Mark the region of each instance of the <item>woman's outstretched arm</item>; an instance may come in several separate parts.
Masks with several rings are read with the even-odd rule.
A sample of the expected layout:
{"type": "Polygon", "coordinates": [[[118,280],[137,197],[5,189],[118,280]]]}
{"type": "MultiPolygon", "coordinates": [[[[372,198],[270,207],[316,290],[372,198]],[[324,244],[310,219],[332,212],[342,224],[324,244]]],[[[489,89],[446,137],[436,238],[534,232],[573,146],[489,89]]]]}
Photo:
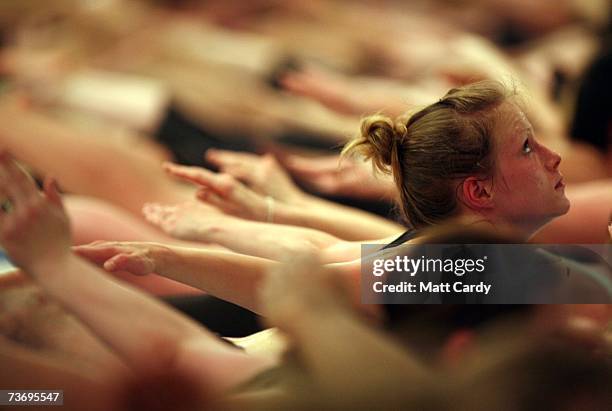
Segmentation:
{"type": "MultiPolygon", "coordinates": [[[[294,226],[251,221],[211,211],[203,205],[193,202],[186,202],[175,205],[163,205],[155,203],[147,203],[143,209],[144,216],[151,223],[174,238],[209,243],[217,244],[239,253],[275,260],[281,259],[294,250],[309,248],[325,253],[328,249],[347,242],[327,233],[318,230],[294,226]]],[[[330,260],[325,262],[335,262],[330,260]]]]}
{"type": "Polygon", "coordinates": [[[265,197],[255,192],[242,184],[229,174],[216,174],[202,168],[181,166],[173,164],[166,164],[165,168],[167,172],[174,176],[199,185],[198,198],[202,201],[218,208],[226,213],[257,221],[265,221],[293,225],[315,229],[327,232],[342,239],[351,241],[366,240],[396,235],[405,230],[402,226],[384,218],[359,210],[320,200],[301,203],[291,203],[273,200],[271,196],[265,197]]]}
{"type": "MultiPolygon", "coordinates": [[[[268,272],[278,266],[279,262],[263,258],[223,251],[174,246],[157,243],[135,242],[100,242],[74,247],[76,253],[111,272],[125,272],[137,275],[147,275],[153,273],[196,287],[215,296],[256,312],[260,312],[257,290],[266,277],[268,272]]],[[[300,249],[297,245],[285,255],[307,250],[326,258],[327,269],[340,275],[348,266],[358,273],[361,253],[361,244],[356,242],[341,242],[322,252],[308,245],[300,249]]]]}
{"type": "Polygon", "coordinates": [[[96,242],[89,245],[74,247],[76,253],[111,272],[127,272],[137,275],[157,274],[200,289],[220,298],[254,311],[258,311],[256,289],[268,270],[279,263],[267,259],[223,251],[165,245],[157,243],[131,242],[96,242]]]}
{"type": "MultiPolygon", "coordinates": [[[[286,254],[307,249],[319,253],[322,263],[333,263],[350,261],[360,257],[362,242],[342,240],[330,234],[318,230],[295,226],[251,221],[214,212],[205,206],[194,202],[186,202],[175,205],[163,205],[155,203],[147,203],[143,210],[146,219],[174,238],[216,244],[239,253],[278,261],[285,258],[286,254]]],[[[397,236],[391,236],[381,239],[368,241],[368,243],[384,244],[393,240],[397,236]]]]}

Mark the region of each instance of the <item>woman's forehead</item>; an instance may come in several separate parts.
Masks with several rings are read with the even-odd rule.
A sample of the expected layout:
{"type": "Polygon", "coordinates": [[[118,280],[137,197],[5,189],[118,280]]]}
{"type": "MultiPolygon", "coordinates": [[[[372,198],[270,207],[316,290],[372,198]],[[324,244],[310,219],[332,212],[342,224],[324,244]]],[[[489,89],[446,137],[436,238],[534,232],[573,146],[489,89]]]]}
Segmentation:
{"type": "Polygon", "coordinates": [[[531,124],[522,109],[514,103],[510,102],[504,102],[497,110],[497,116],[495,129],[494,133],[498,144],[503,145],[510,143],[517,138],[521,138],[528,131],[532,130],[531,124]]]}

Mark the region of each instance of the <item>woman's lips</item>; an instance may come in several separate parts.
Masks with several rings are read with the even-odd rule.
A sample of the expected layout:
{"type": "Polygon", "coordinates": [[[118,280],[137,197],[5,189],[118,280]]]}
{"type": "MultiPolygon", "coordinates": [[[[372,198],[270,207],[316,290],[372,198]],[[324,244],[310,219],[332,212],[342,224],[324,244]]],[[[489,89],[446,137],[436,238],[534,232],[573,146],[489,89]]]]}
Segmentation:
{"type": "Polygon", "coordinates": [[[554,190],[558,190],[561,189],[565,187],[565,185],[563,181],[563,178],[561,178],[557,184],[556,184],[554,188],[556,189],[554,190]]]}

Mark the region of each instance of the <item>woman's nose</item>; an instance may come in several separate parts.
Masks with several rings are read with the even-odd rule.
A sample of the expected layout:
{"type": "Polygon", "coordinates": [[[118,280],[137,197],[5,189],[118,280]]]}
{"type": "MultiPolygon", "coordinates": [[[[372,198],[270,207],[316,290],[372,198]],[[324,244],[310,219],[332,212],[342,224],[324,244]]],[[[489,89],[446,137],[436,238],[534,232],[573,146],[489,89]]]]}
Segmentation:
{"type": "Polygon", "coordinates": [[[545,163],[547,168],[552,171],[556,171],[558,168],[561,161],[561,157],[558,153],[543,146],[543,148],[545,155],[545,163]]]}

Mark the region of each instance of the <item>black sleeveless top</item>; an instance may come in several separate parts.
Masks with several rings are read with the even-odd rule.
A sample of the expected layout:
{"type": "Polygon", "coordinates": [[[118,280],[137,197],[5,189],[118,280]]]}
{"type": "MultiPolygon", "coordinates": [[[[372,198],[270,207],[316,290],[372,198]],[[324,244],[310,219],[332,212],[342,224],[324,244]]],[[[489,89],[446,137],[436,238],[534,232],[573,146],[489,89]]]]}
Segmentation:
{"type": "Polygon", "coordinates": [[[420,234],[419,230],[413,229],[405,232],[398,237],[390,243],[384,246],[381,250],[384,250],[396,247],[405,243],[411,240],[416,237],[420,234]]]}

